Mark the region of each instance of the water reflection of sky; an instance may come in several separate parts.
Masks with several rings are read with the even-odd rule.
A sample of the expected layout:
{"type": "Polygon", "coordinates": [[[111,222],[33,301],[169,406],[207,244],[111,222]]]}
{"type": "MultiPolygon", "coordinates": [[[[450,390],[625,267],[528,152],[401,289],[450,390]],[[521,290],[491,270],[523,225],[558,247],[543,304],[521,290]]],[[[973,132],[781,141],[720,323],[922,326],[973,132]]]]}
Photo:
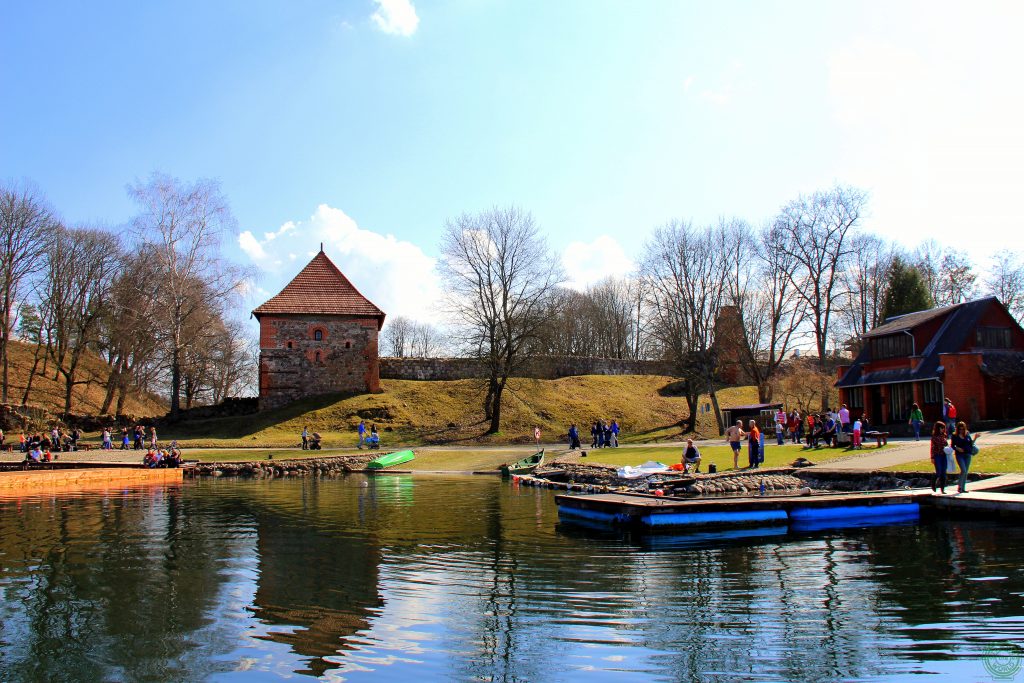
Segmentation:
{"type": "Polygon", "coordinates": [[[623,537],[559,527],[550,491],[519,490],[489,478],[393,477],[276,481],[203,481],[176,488],[0,502],[0,679],[52,680],[54,672],[79,671],[95,679],[262,680],[315,676],[330,680],[786,680],[891,680],[933,674],[990,680],[983,659],[1024,644],[1023,530],[982,523],[889,526],[845,532],[761,530],[752,536],[731,538],[623,537]]]}

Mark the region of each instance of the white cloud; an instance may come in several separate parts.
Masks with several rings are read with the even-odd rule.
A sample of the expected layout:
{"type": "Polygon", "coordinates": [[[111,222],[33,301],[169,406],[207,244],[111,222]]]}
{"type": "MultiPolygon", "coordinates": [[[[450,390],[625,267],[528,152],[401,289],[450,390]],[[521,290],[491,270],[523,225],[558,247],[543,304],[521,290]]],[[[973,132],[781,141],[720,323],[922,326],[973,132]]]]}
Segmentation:
{"type": "Polygon", "coordinates": [[[262,245],[252,233],[251,231],[245,231],[240,234],[238,239],[240,248],[254,261],[259,261],[264,260],[267,256],[262,245]]]}
{"type": "Polygon", "coordinates": [[[410,0],[374,0],[378,8],[370,17],[380,30],[387,34],[405,36],[410,36],[416,32],[419,22],[419,18],[413,5],[410,0]]]}
{"type": "Polygon", "coordinates": [[[441,289],[435,269],[435,261],[414,244],[362,228],[342,210],[322,204],[307,221],[285,223],[277,232],[265,233],[263,240],[257,240],[248,230],[239,237],[240,248],[264,271],[266,288],[276,293],[318,252],[322,241],[326,253],[358,290],[390,316],[403,315],[417,320],[433,322],[441,296],[441,289]]]}
{"type": "Polygon", "coordinates": [[[594,284],[609,277],[622,278],[627,276],[635,270],[636,264],[625,252],[621,245],[613,237],[602,235],[589,242],[573,242],[567,245],[562,257],[563,266],[568,277],[567,286],[581,291],[594,284]]]}
{"type": "MultiPolygon", "coordinates": [[[[916,26],[913,34],[888,35],[885,29],[859,38],[836,49],[829,62],[829,88],[835,120],[839,124],[842,156],[838,174],[844,181],[867,188],[872,195],[869,227],[912,246],[930,237],[969,252],[976,262],[1002,246],[1024,226],[1024,206],[1017,199],[1024,175],[1019,159],[1024,158],[1024,94],[1008,84],[1017,82],[1023,62],[1016,33],[1024,14],[1019,5],[971,5],[970,11],[918,12],[906,18],[916,26]]],[[[899,17],[887,22],[894,26],[904,25],[899,17]]]]}

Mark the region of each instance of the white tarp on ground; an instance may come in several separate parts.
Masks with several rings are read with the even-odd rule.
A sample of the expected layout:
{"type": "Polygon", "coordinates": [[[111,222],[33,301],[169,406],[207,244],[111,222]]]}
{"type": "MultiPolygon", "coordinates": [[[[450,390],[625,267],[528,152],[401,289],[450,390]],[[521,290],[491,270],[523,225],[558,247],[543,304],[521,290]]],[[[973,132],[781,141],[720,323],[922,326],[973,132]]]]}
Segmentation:
{"type": "Polygon", "coordinates": [[[639,466],[626,466],[622,467],[617,470],[617,477],[625,479],[633,479],[643,477],[648,475],[670,471],[668,467],[662,463],[654,461],[648,461],[639,466]]]}

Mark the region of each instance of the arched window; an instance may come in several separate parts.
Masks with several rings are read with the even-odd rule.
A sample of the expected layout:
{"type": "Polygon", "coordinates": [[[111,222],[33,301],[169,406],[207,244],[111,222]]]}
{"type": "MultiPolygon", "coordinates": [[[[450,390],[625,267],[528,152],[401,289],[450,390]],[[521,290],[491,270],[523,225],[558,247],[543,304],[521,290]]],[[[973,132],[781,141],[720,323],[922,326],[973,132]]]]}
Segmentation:
{"type": "Polygon", "coordinates": [[[350,341],[346,341],[345,346],[346,349],[351,348],[351,343],[350,341]]]}
{"type": "Polygon", "coordinates": [[[318,352],[315,352],[315,360],[317,363],[321,362],[321,355],[320,351],[316,351],[318,352]]]}
{"type": "Polygon", "coordinates": [[[319,329],[318,329],[314,331],[314,340],[317,341],[322,341],[323,337],[323,331],[319,329]]]}
{"type": "Polygon", "coordinates": [[[290,340],[288,343],[287,341],[287,347],[288,349],[292,349],[293,348],[293,344],[290,340]]]}

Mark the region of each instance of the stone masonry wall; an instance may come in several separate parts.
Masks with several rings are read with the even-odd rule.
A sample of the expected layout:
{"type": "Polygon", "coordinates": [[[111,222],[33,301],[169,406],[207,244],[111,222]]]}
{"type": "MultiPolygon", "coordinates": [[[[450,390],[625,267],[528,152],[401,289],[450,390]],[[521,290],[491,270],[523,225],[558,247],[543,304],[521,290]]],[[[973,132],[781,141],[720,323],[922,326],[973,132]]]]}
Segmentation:
{"type": "MultiPolygon", "coordinates": [[[[541,379],[554,379],[562,377],[584,375],[673,375],[670,363],[656,361],[638,361],[602,358],[563,356],[535,356],[529,359],[517,376],[541,379]]],[[[482,378],[486,376],[483,364],[476,359],[458,358],[401,358],[387,357],[380,359],[380,377],[384,379],[395,379],[433,381],[482,378]]]]}
{"type": "Polygon", "coordinates": [[[266,316],[261,319],[259,384],[260,388],[260,410],[278,407],[310,395],[341,392],[352,393],[379,393],[378,332],[376,319],[339,316],[266,316]]]}

